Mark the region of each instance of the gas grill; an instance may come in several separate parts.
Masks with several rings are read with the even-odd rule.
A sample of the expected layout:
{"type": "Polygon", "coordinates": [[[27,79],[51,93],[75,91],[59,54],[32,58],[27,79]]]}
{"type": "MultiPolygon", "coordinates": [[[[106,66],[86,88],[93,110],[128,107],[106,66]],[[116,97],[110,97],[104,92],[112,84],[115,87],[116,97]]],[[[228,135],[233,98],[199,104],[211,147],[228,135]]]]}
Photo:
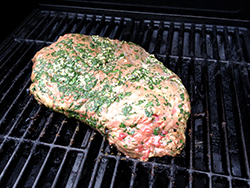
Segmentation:
{"type": "MultiPolygon", "coordinates": [[[[147,5],[140,1],[136,2],[128,1],[124,5],[111,0],[103,2],[62,1],[60,5],[56,0],[53,4],[38,4],[29,15],[0,45],[0,180],[0,187],[23,188],[38,187],[80,188],[119,187],[123,188],[192,187],[198,188],[205,187],[250,187],[250,46],[250,18],[240,19],[248,14],[244,11],[237,14],[238,4],[231,1],[222,9],[214,13],[218,16],[220,12],[224,17],[211,17],[209,10],[190,9],[183,7],[179,11],[172,1],[170,8],[162,7],[159,3],[153,4],[146,1],[147,5]],[[90,35],[98,35],[115,39],[130,41],[140,45],[155,56],[181,78],[190,95],[192,112],[187,125],[186,138],[186,145],[179,157],[172,157],[151,158],[148,162],[144,162],[126,157],[108,144],[99,133],[83,123],[52,111],[38,104],[34,97],[29,94],[30,79],[32,64],[31,59],[37,51],[57,40],[59,36],[67,33],[80,33],[90,35]],[[194,12],[199,16],[183,15],[194,12]]],[[[213,5],[207,4],[208,8],[213,5]]]]}

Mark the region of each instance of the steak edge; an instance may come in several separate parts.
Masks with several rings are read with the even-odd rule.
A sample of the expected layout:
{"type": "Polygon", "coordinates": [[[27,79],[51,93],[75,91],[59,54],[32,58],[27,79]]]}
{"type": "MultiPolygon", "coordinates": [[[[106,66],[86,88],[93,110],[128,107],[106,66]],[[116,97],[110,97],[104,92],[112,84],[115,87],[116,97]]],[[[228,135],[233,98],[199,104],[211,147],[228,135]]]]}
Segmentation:
{"type": "Polygon", "coordinates": [[[131,42],[120,41],[96,36],[90,36],[79,34],[65,34],[55,42],[37,52],[32,60],[33,64],[31,77],[32,83],[30,87],[30,91],[38,102],[55,111],[65,114],[66,116],[75,118],[89,125],[101,133],[108,140],[110,144],[115,145],[119,151],[123,152],[126,156],[146,161],[151,157],[159,157],[167,155],[175,156],[181,152],[185,145],[185,134],[186,126],[191,110],[190,102],[188,93],[178,76],[167,68],[152,55],[147,52],[141,47],[131,42]]]}

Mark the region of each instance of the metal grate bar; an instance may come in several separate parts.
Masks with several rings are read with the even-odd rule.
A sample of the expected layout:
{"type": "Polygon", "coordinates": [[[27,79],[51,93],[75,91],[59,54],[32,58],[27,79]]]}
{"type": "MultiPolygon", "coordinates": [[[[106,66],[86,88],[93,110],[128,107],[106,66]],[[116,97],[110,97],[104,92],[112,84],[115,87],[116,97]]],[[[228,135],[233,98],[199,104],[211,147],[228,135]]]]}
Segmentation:
{"type": "Polygon", "coordinates": [[[83,157],[84,159],[84,155],[82,153],[78,153],[74,164],[71,172],[66,185],[65,187],[67,188],[76,187],[78,182],[79,182],[79,173],[81,170],[83,166],[84,162],[83,157]]]}
{"type": "Polygon", "coordinates": [[[17,156],[17,154],[20,149],[22,143],[20,142],[19,142],[10,158],[9,159],[3,170],[0,175],[0,184],[2,187],[5,182],[4,178],[5,179],[7,174],[9,174],[11,170],[11,166],[13,165],[12,162],[13,164],[15,160],[15,156],[17,156]]]}
{"type": "Polygon", "coordinates": [[[244,156],[245,167],[246,169],[247,177],[250,178],[250,171],[249,167],[250,168],[248,160],[249,159],[247,153],[246,144],[244,135],[243,130],[243,124],[241,116],[242,113],[240,107],[239,103],[239,99],[238,92],[237,92],[239,88],[237,88],[237,86],[234,80],[235,80],[235,75],[233,71],[233,67],[231,70],[232,70],[231,74],[234,79],[233,78],[233,83],[234,91],[236,99],[238,115],[239,119],[240,126],[239,127],[240,131],[241,141],[243,149],[242,149],[244,156]]]}
{"type": "Polygon", "coordinates": [[[60,165],[55,177],[51,186],[51,188],[55,188],[57,186],[59,179],[60,175],[62,174],[62,170],[66,162],[66,158],[68,157],[68,151],[70,150],[67,150],[60,165]]]}
{"type": "MultiPolygon", "coordinates": [[[[45,28],[44,27],[41,33],[40,31],[40,33],[36,38],[36,39],[40,39],[43,40],[40,38],[45,37],[47,36],[45,36],[49,31],[47,30],[51,30],[55,24],[56,22],[59,18],[59,12],[57,15],[53,17],[53,18],[45,28]]],[[[44,38],[45,40],[47,39],[45,38],[44,38]]]]}
{"type": "Polygon", "coordinates": [[[29,97],[29,100],[28,100],[26,105],[25,105],[23,109],[18,116],[13,124],[13,125],[6,134],[6,136],[12,135],[10,134],[14,131],[13,130],[17,129],[18,125],[22,119],[24,115],[25,111],[26,111],[33,101],[34,99],[33,97],[29,97]]]}
{"type": "MultiPolygon", "coordinates": [[[[0,129],[4,130],[5,129],[7,128],[5,127],[4,127],[6,123],[7,116],[11,116],[11,114],[12,116],[11,111],[13,111],[14,107],[18,105],[17,104],[20,98],[20,96],[24,94],[28,85],[31,83],[27,81],[25,85],[24,84],[23,88],[20,89],[19,93],[16,97],[12,102],[8,109],[7,109],[2,117],[1,116],[0,123],[0,129]]],[[[12,130],[13,130],[14,126],[13,126],[9,129],[12,130]]],[[[6,134],[9,135],[9,134],[10,133],[6,134]]],[[[19,116],[20,118],[20,115],[19,116]]],[[[15,126],[15,123],[14,124],[15,126]]]]}
{"type": "Polygon", "coordinates": [[[118,170],[118,166],[120,161],[120,158],[122,157],[118,156],[117,155],[116,162],[114,170],[112,177],[111,184],[110,183],[110,188],[113,188],[115,183],[115,178],[118,170]]]}
{"type": "Polygon", "coordinates": [[[33,145],[33,146],[29,155],[23,167],[14,183],[13,188],[17,188],[20,187],[20,182],[23,177],[24,177],[25,173],[25,172],[27,169],[28,167],[29,169],[29,165],[31,161],[34,156],[33,156],[35,151],[36,145],[33,145]]]}
{"type": "MultiPolygon", "coordinates": [[[[90,188],[93,186],[97,172],[99,164],[100,164],[101,159],[103,156],[102,157],[101,152],[103,148],[105,140],[103,138],[103,142],[102,140],[101,146],[99,150],[98,154],[96,158],[96,161],[94,166],[93,171],[91,175],[91,176],[88,186],[90,188]]],[[[100,184],[99,185],[100,187],[100,184]]]]}
{"type": "MultiPolygon", "coordinates": [[[[206,134],[207,132],[206,136],[207,142],[206,148],[207,146],[207,156],[208,168],[209,172],[212,172],[212,162],[211,158],[212,154],[211,149],[211,145],[212,143],[210,137],[211,132],[210,131],[210,116],[209,112],[211,109],[210,110],[209,97],[209,88],[207,86],[209,85],[208,80],[208,76],[206,73],[204,76],[204,82],[206,83],[205,92],[206,101],[204,102],[206,102],[205,107],[206,105],[206,134]]],[[[210,175],[209,178],[209,184],[208,184],[211,188],[212,182],[211,176],[210,175]]]]}

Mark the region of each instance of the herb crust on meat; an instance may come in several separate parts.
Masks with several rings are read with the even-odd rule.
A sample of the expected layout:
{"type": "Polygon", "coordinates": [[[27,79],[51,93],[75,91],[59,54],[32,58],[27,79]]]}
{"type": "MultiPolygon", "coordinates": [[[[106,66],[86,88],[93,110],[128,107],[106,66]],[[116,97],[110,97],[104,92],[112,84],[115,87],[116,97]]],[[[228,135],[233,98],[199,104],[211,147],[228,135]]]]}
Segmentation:
{"type": "Polygon", "coordinates": [[[185,131],[191,108],[188,94],[179,77],[174,73],[168,69],[152,55],[147,52],[141,47],[131,42],[120,41],[98,36],[90,36],[79,34],[65,34],[49,46],[42,49],[36,53],[32,60],[34,64],[32,70],[30,91],[38,102],[53,110],[64,114],[69,117],[73,117],[89,125],[100,132],[110,143],[116,146],[119,151],[132,158],[137,158],[143,161],[147,161],[151,157],[160,157],[166,155],[175,156],[180,153],[185,144],[185,131]]]}

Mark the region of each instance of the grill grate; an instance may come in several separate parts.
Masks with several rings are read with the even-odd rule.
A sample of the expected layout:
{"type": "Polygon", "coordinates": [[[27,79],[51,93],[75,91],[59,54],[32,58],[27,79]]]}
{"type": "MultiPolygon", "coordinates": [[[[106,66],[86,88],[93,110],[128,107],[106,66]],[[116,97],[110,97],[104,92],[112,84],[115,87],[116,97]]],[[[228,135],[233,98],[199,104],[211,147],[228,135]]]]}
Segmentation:
{"type": "Polygon", "coordinates": [[[9,40],[1,45],[0,70],[0,187],[95,187],[239,187],[250,187],[250,130],[249,126],[250,118],[250,34],[248,29],[241,27],[189,23],[181,22],[133,19],[129,17],[120,17],[105,15],[64,12],[38,9],[34,11],[26,21],[9,40]],[[184,150],[179,157],[174,158],[167,156],[160,158],[153,158],[146,162],[126,158],[101,137],[101,135],[82,123],[51,111],[45,107],[39,106],[33,97],[29,95],[30,76],[32,64],[31,59],[36,52],[56,40],[59,36],[71,32],[93,35],[97,35],[124,40],[132,41],[144,47],[148,52],[152,53],[169,68],[180,76],[190,95],[192,106],[192,113],[187,126],[187,142],[184,150]]]}

